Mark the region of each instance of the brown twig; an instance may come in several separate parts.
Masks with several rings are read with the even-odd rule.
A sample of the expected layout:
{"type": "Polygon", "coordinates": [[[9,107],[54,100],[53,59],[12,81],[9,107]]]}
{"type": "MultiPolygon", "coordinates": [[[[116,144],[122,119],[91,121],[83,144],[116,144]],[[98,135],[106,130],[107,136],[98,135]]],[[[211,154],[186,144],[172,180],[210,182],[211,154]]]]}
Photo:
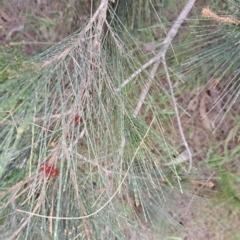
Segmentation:
{"type": "MultiPolygon", "coordinates": [[[[91,18],[87,25],[85,26],[84,30],[79,33],[80,37],[83,32],[85,33],[89,31],[93,26],[93,24],[98,18],[97,29],[97,35],[98,37],[101,35],[103,24],[106,18],[106,14],[108,2],[108,0],[101,0],[101,2],[98,8],[94,14],[91,18]]],[[[64,59],[70,52],[73,47],[76,47],[76,45],[79,45],[79,38],[77,41],[73,43],[70,47],[66,48],[60,55],[57,55],[51,58],[44,62],[40,65],[40,68],[44,68],[48,66],[54,62],[58,60],[64,59]]],[[[95,39],[99,39],[96,37],[95,37],[95,39]]],[[[97,40],[96,41],[95,43],[97,43],[97,40]]]]}

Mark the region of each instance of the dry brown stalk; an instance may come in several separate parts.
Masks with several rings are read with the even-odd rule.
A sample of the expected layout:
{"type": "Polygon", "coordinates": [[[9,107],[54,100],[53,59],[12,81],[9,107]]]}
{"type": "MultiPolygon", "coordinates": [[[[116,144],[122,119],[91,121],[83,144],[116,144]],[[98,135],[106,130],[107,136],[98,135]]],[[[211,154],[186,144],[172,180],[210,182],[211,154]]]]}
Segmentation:
{"type": "Polygon", "coordinates": [[[208,6],[207,8],[203,8],[202,12],[202,16],[205,17],[212,19],[218,22],[229,24],[236,25],[240,25],[240,21],[230,16],[227,16],[223,17],[219,16],[211,10],[210,9],[208,6]]]}

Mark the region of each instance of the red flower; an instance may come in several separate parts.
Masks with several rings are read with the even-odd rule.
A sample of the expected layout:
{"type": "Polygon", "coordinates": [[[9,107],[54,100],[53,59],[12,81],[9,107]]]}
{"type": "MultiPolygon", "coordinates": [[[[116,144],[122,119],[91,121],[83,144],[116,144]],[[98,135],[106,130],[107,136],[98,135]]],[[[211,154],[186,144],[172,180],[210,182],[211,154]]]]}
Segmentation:
{"type": "Polygon", "coordinates": [[[79,115],[75,115],[74,120],[74,121],[76,124],[80,124],[84,121],[82,119],[79,115]]]}
{"type": "Polygon", "coordinates": [[[59,169],[54,167],[53,165],[49,164],[42,164],[40,168],[40,173],[44,173],[44,175],[48,178],[56,178],[59,174],[59,169]]]}

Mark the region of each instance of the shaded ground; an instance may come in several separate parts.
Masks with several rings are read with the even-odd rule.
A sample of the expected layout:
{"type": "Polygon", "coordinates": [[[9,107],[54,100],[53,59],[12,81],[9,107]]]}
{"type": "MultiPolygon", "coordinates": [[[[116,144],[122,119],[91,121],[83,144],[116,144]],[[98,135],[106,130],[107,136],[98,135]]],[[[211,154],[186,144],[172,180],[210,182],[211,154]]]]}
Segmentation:
{"type": "MultiPolygon", "coordinates": [[[[240,221],[240,212],[239,189],[238,176],[240,172],[239,163],[239,137],[240,131],[238,123],[235,118],[239,113],[234,106],[225,117],[225,111],[220,111],[229,99],[226,97],[222,101],[217,101],[217,105],[214,104],[220,93],[219,87],[212,89],[211,84],[200,93],[193,91],[185,91],[178,98],[178,103],[191,114],[191,117],[185,115],[181,118],[185,133],[187,133],[187,139],[193,151],[193,156],[194,166],[201,171],[200,179],[191,181],[196,189],[192,192],[203,199],[200,205],[197,198],[195,205],[190,208],[192,217],[182,215],[182,221],[185,227],[185,234],[184,239],[239,239],[240,233],[237,226],[240,221]]],[[[177,136],[176,141],[181,143],[181,138],[177,136]]]]}
{"type": "Polygon", "coordinates": [[[81,1],[81,2],[73,0],[67,3],[62,1],[53,1],[41,0],[37,1],[15,0],[1,2],[0,17],[0,25],[1,29],[0,34],[0,41],[5,45],[13,45],[19,47],[25,54],[30,55],[37,52],[40,52],[55,43],[61,40],[79,28],[87,19],[89,17],[90,9],[88,1],[81,1]]]}

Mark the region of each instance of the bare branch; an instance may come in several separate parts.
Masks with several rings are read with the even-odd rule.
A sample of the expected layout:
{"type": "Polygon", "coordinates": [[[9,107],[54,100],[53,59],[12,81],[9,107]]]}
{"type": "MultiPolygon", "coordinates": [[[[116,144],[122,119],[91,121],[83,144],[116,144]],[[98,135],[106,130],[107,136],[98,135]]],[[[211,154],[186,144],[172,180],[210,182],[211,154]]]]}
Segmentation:
{"type": "Polygon", "coordinates": [[[134,117],[136,117],[137,116],[146,97],[158,68],[161,62],[161,61],[165,61],[166,52],[170,45],[173,39],[176,35],[181,25],[186,18],[188,14],[192,8],[196,0],[188,0],[188,1],[178,17],[171,28],[162,44],[162,47],[158,53],[155,58],[155,63],[150,73],[150,75],[145,86],[140,95],[139,101],[134,111],[134,117]]]}
{"type": "MultiPolygon", "coordinates": [[[[100,38],[103,28],[103,24],[106,18],[106,13],[108,4],[108,0],[101,0],[101,2],[99,6],[94,14],[84,29],[84,32],[86,32],[90,29],[92,28],[93,24],[96,20],[98,20],[97,27],[97,35],[94,44],[98,46],[99,45],[96,39],[100,38]]],[[[78,42],[80,41],[75,41],[77,42],[69,47],[59,55],[56,56],[51,58],[40,65],[42,69],[48,66],[54,62],[55,61],[66,58],[66,57],[74,46],[80,43],[78,42]]],[[[81,36],[82,32],[82,30],[80,33],[81,36]]]]}
{"type": "Polygon", "coordinates": [[[157,56],[155,56],[143,65],[135,72],[128,78],[122,83],[118,89],[116,89],[116,92],[122,91],[120,90],[123,88],[131,81],[143,71],[154,63],[158,59],[157,56]]]}
{"type": "Polygon", "coordinates": [[[102,0],[101,3],[98,8],[94,14],[91,18],[91,19],[87,25],[85,29],[85,31],[87,31],[91,28],[93,23],[100,14],[100,18],[101,18],[103,13],[105,12],[108,2],[108,0],[102,0]]]}
{"type": "Polygon", "coordinates": [[[96,50],[100,48],[100,40],[103,30],[103,25],[106,19],[107,8],[108,4],[108,0],[102,0],[100,5],[97,11],[99,10],[98,15],[98,21],[96,27],[96,32],[97,34],[95,38],[93,43],[95,50],[96,50]]]}
{"type": "Polygon", "coordinates": [[[189,167],[188,172],[191,170],[192,166],[192,154],[190,150],[189,146],[185,138],[184,132],[183,131],[179,114],[177,104],[175,98],[173,89],[168,69],[165,58],[166,56],[166,52],[169,47],[170,46],[173,39],[176,35],[180,26],[186,18],[188,14],[192,8],[196,0],[189,0],[186,4],[179,16],[168,33],[167,36],[163,42],[162,47],[156,56],[156,61],[150,73],[150,75],[145,86],[142,90],[137,106],[134,111],[133,115],[135,118],[138,114],[147,95],[158,68],[162,61],[168,83],[172,100],[175,112],[180,133],[182,139],[189,156],[189,167]]]}
{"type": "Polygon", "coordinates": [[[173,89],[169,73],[167,65],[165,59],[162,61],[163,65],[165,71],[168,84],[170,89],[170,93],[171,95],[174,108],[176,115],[178,126],[180,133],[182,139],[185,147],[187,151],[189,159],[189,166],[188,171],[189,173],[192,167],[192,154],[189,146],[185,138],[185,137],[182,126],[178,110],[177,104],[175,98],[173,89]]]}

